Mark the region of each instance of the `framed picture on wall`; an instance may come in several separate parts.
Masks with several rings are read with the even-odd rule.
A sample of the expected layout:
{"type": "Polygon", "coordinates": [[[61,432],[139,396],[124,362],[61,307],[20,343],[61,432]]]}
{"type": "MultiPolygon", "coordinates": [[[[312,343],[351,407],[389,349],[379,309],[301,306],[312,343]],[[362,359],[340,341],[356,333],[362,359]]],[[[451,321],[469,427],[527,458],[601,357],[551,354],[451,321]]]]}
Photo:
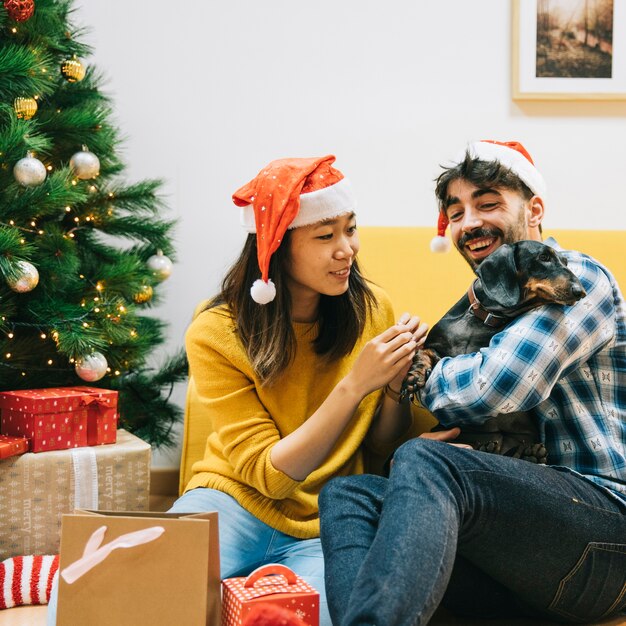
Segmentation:
{"type": "Polygon", "coordinates": [[[626,100],[626,0],[512,0],[512,22],[513,98],[519,100],[626,100]]]}

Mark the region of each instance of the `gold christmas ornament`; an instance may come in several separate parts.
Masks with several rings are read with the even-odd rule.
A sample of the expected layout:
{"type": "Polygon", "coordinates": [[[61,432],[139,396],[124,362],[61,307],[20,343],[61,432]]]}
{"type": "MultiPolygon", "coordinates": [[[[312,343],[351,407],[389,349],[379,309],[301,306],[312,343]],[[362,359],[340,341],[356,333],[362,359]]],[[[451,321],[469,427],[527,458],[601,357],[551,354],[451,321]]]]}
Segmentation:
{"type": "Polygon", "coordinates": [[[171,275],[172,269],[172,262],[168,257],[164,255],[162,251],[158,249],[158,253],[148,258],[147,265],[157,280],[162,281],[166,279],[171,275]]]}
{"type": "Polygon", "coordinates": [[[143,304],[150,301],[153,296],[153,288],[149,285],[143,285],[138,293],[134,294],[133,297],[134,302],[138,304],[143,304]]]}
{"type": "Polygon", "coordinates": [[[8,286],[14,291],[18,293],[24,293],[32,291],[37,285],[39,280],[39,276],[37,268],[32,264],[26,261],[18,261],[16,265],[19,273],[16,279],[11,280],[7,280],[8,286]]]}
{"type": "Polygon", "coordinates": [[[87,146],[83,145],[81,151],[75,153],[70,159],[70,166],[73,170],[76,177],[82,180],[86,180],[94,178],[98,176],[100,171],[100,163],[98,157],[88,150],[87,146]]]}
{"type": "Polygon", "coordinates": [[[75,370],[78,376],[83,380],[87,382],[94,382],[101,379],[106,374],[108,366],[108,363],[105,356],[99,352],[94,352],[89,355],[77,359],[75,366],[75,370]]]}
{"type": "Polygon", "coordinates": [[[85,77],[86,69],[80,61],[74,57],[74,58],[66,60],[61,64],[61,73],[68,82],[72,83],[81,81],[85,77]]]}
{"type": "Polygon", "coordinates": [[[37,110],[38,106],[36,99],[28,97],[17,97],[14,101],[14,109],[19,120],[20,119],[29,120],[34,116],[37,110]]]}

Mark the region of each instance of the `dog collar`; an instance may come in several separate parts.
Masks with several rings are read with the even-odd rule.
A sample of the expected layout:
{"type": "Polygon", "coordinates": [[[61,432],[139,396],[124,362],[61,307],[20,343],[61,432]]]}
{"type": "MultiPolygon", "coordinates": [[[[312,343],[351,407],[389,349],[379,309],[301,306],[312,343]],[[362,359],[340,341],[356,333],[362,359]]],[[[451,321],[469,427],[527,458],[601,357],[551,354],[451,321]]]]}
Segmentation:
{"type": "Polygon", "coordinates": [[[485,308],[478,299],[474,290],[474,282],[470,284],[468,291],[468,296],[470,303],[469,311],[486,325],[493,328],[497,328],[505,326],[510,320],[503,316],[492,313],[485,308]]]}

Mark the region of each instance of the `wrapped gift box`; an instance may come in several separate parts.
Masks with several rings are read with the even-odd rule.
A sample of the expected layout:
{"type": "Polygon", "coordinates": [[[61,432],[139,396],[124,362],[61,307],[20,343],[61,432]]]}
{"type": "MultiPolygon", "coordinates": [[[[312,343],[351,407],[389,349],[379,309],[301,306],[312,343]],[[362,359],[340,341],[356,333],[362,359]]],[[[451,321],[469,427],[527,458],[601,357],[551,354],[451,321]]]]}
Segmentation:
{"type": "Polygon", "coordinates": [[[5,435],[20,436],[29,438],[32,452],[65,449],[83,446],[115,443],[117,426],[117,391],[84,386],[71,387],[36,389],[0,392],[0,432],[5,435]]]}
{"type": "Polygon", "coordinates": [[[254,605],[261,602],[275,604],[290,610],[310,626],[319,626],[319,593],[311,586],[287,567],[279,564],[269,564],[258,568],[247,577],[239,577],[222,580],[223,591],[222,598],[222,626],[241,626],[246,616],[254,605]]]}
{"type": "Polygon", "coordinates": [[[119,430],[116,444],[47,452],[36,454],[31,453],[0,460],[0,560],[14,556],[34,554],[55,554],[59,552],[61,518],[63,513],[72,513],[75,508],[116,511],[139,511],[148,510],[151,449],[150,444],[123,430],[119,430]]]}
{"type": "Polygon", "coordinates": [[[28,451],[29,447],[29,444],[27,439],[23,437],[15,437],[4,435],[0,435],[0,459],[2,459],[22,454],[28,451]]]}

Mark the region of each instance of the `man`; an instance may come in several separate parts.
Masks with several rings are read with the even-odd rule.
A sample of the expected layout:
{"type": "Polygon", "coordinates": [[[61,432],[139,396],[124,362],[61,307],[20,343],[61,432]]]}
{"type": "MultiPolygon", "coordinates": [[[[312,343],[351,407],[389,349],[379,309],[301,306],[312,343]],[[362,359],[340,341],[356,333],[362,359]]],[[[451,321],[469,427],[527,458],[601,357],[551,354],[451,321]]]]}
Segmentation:
{"type": "MultiPolygon", "coordinates": [[[[335,626],[371,625],[382,626],[426,624],[440,603],[456,613],[484,617],[528,616],[563,621],[594,620],[626,610],[626,303],[610,271],[580,252],[562,251],[588,295],[573,306],[548,305],[525,313],[493,337],[489,347],[477,353],[442,359],[434,368],[422,392],[422,402],[444,426],[477,424],[503,411],[531,410],[549,453],[548,466],[476,451],[427,438],[412,439],[397,450],[388,479],[369,475],[338,478],[330,482],[320,496],[322,544],[326,561],[326,588],[335,626]]],[[[436,192],[440,208],[439,235],[443,235],[449,222],[453,244],[473,269],[502,244],[527,239],[541,240],[545,186],[541,175],[520,143],[475,142],[438,178],[436,192]]],[[[554,239],[545,243],[558,249],[554,239]]]]}

